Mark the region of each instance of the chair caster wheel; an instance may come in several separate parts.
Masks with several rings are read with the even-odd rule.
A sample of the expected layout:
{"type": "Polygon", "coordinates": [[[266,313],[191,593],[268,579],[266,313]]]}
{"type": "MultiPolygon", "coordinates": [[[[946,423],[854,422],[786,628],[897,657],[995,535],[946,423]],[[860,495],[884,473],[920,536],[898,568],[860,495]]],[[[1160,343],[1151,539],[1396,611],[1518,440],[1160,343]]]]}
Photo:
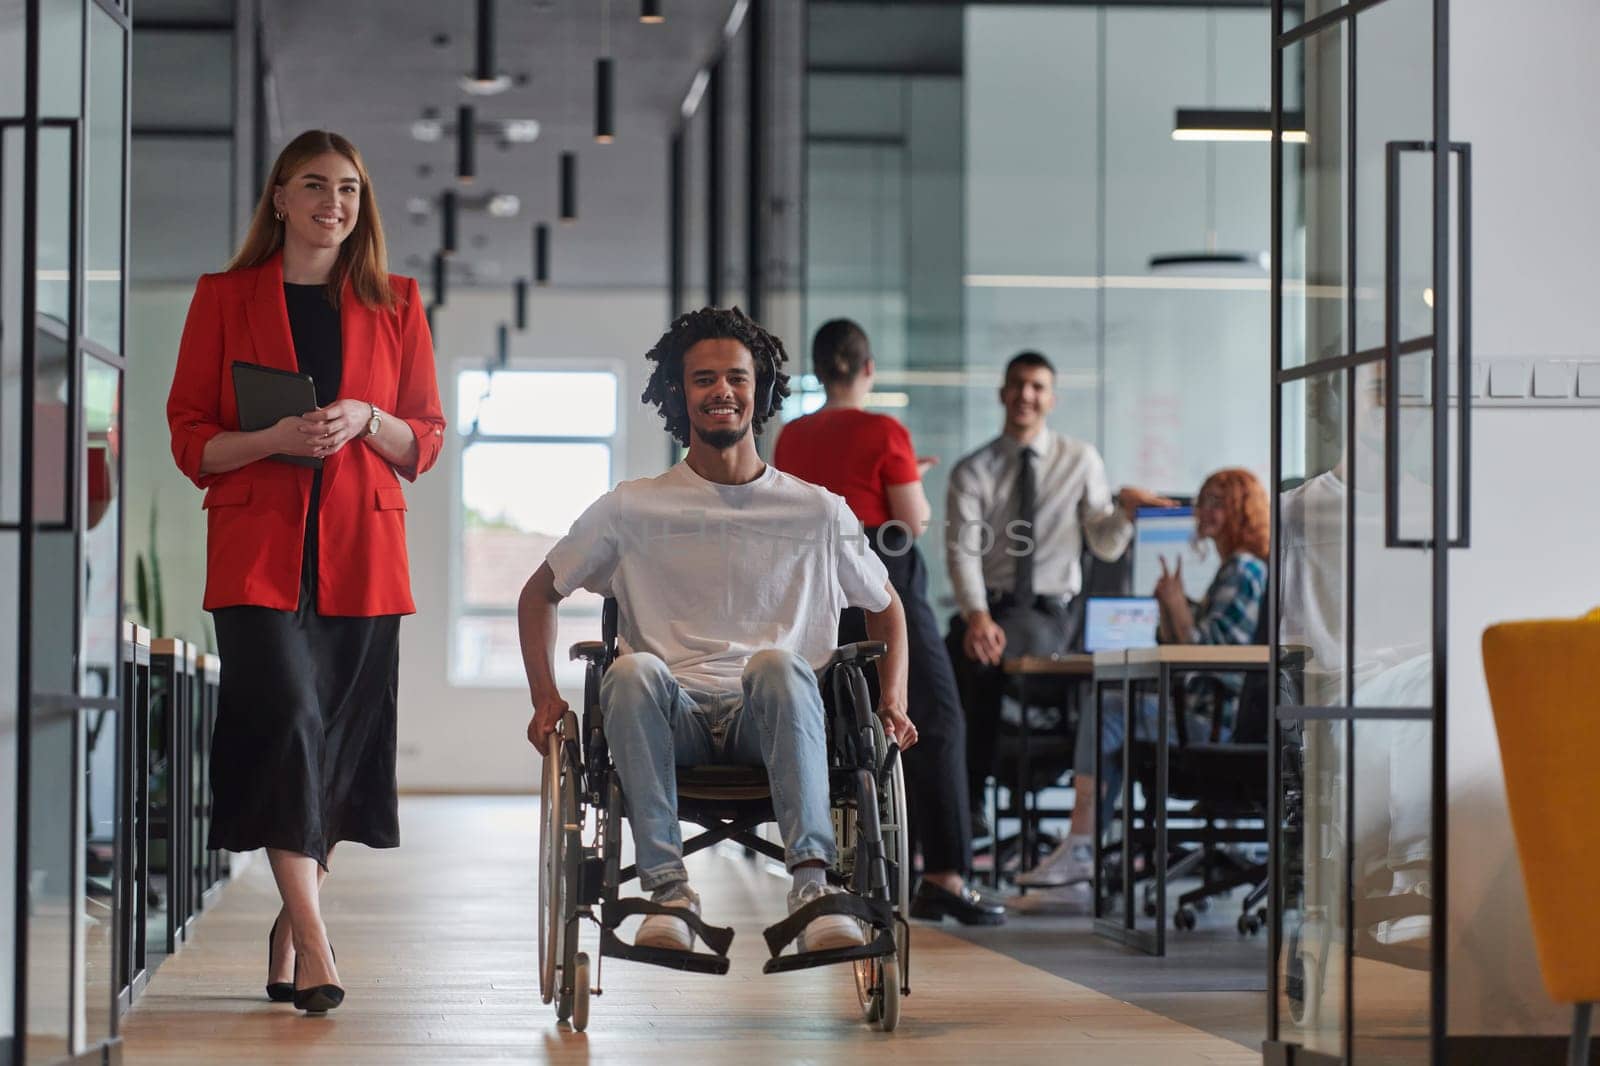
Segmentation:
{"type": "Polygon", "coordinates": [[[1237,921],[1237,927],[1240,934],[1246,936],[1251,936],[1259,933],[1263,926],[1261,918],[1255,914],[1240,915],[1237,921]]]}
{"type": "Polygon", "coordinates": [[[1174,924],[1175,928],[1186,931],[1195,929],[1197,922],[1197,918],[1193,909],[1187,906],[1179,908],[1174,915],[1174,924]]]}
{"type": "Polygon", "coordinates": [[[576,955],[573,977],[573,997],[570,1023],[574,1031],[583,1033],[586,1029],[589,1017],[590,981],[590,960],[586,953],[581,952],[576,955]]]}

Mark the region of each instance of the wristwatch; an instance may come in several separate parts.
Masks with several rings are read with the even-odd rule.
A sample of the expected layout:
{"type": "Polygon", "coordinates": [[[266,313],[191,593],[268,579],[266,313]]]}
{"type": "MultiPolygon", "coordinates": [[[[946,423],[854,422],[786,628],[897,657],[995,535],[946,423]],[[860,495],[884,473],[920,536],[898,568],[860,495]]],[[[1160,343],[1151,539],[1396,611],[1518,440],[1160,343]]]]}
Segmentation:
{"type": "Polygon", "coordinates": [[[366,428],[366,435],[370,437],[377,435],[381,427],[381,416],[379,410],[375,404],[369,404],[370,410],[370,416],[366,428]]]}

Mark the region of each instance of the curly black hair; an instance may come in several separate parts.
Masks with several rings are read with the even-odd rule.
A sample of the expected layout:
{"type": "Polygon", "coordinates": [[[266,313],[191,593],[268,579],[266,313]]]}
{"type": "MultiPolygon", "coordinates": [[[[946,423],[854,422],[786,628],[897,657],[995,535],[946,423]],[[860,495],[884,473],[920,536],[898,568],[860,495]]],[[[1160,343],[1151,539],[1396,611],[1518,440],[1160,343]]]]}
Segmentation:
{"type": "MultiPolygon", "coordinates": [[[[755,394],[758,406],[766,395],[768,382],[777,376],[772,393],[774,411],[789,394],[789,376],[782,369],[788,358],[780,339],[764,329],[737,307],[724,309],[707,307],[686,313],[677,318],[646,355],[655,365],[641,397],[642,402],[654,405],[663,418],[667,430],[683,447],[689,444],[690,421],[681,403],[674,407],[672,398],[674,389],[682,396],[685,354],[696,344],[704,340],[735,339],[751,352],[757,373],[755,394]]],[[[758,409],[754,413],[752,429],[759,436],[772,412],[758,409]]]]}

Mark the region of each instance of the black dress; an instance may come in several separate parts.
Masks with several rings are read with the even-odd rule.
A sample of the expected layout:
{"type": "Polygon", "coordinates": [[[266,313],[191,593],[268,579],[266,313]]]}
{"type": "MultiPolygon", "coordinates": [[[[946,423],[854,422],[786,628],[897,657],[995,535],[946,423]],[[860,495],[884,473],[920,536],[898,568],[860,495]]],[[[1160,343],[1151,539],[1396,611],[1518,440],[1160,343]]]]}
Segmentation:
{"type": "MultiPolygon", "coordinates": [[[[329,849],[340,840],[381,848],[399,845],[395,766],[399,616],[327,617],[317,613],[318,525],[322,470],[314,476],[307,517],[298,606],[292,613],[258,606],[233,606],[213,611],[222,671],[211,764],[212,816],[208,847],[236,851],[268,847],[304,853],[326,866],[329,849]]],[[[284,284],[285,297],[299,369],[314,378],[318,405],[326,406],[338,397],[342,366],[341,314],[327,301],[325,286],[284,284]]]]}

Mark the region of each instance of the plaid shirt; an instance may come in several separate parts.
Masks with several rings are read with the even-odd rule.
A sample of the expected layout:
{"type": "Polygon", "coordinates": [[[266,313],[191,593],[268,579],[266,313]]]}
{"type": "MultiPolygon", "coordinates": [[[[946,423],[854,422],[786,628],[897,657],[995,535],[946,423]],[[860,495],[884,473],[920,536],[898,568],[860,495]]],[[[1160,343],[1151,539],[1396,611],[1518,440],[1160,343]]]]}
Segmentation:
{"type": "MultiPolygon", "coordinates": [[[[1254,644],[1264,602],[1267,568],[1262,560],[1249,553],[1239,553],[1224,561],[1196,609],[1190,639],[1193,644],[1254,644]]],[[[1210,722],[1220,713],[1220,739],[1226,740],[1231,736],[1244,677],[1241,673],[1191,677],[1185,685],[1187,711],[1210,722]],[[1223,700],[1220,709],[1214,705],[1219,697],[1223,700]]]]}
{"type": "Polygon", "coordinates": [[[1254,642],[1262,608],[1266,582],[1266,563],[1249,553],[1238,553],[1223,562],[1194,614],[1194,626],[1190,635],[1190,643],[1249,645],[1254,642]]]}

